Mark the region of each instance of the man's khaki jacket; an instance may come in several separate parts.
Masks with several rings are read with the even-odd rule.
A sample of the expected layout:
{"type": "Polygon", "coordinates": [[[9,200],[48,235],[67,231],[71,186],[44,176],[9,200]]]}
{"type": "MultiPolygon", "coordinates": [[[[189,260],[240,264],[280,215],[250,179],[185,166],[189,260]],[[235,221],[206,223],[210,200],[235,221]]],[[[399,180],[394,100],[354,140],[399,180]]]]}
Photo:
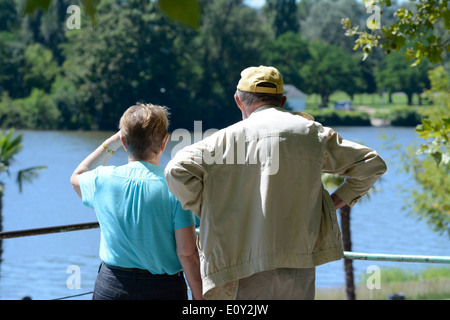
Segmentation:
{"type": "Polygon", "coordinates": [[[235,299],[239,279],[262,271],[278,268],[308,268],[343,258],[343,250],[335,206],[329,194],[322,185],[321,173],[340,174],[346,179],[335,193],[350,206],[354,205],[372,186],[386,170],[386,164],[375,151],[362,145],[345,140],[333,130],[307,118],[270,106],[263,106],[252,113],[249,118],[216,132],[203,140],[180,150],[168,164],[165,171],[169,189],[179,200],[185,209],[190,209],[201,219],[198,242],[204,298],[209,299],[235,299]]]}

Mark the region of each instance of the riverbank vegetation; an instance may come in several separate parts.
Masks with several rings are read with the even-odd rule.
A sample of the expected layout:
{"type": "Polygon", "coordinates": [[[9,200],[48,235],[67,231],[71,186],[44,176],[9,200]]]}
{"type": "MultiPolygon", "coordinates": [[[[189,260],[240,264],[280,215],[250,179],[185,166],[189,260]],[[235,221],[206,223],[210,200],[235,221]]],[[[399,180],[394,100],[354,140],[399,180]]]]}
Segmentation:
{"type": "MultiPolygon", "coordinates": [[[[369,290],[366,284],[368,276],[365,272],[360,274],[356,288],[356,296],[358,300],[381,300],[392,299],[425,300],[450,299],[450,267],[429,267],[419,270],[413,270],[406,268],[380,268],[380,288],[369,290]]],[[[344,287],[338,288],[318,288],[316,291],[316,300],[345,300],[346,296],[344,287]]]]}

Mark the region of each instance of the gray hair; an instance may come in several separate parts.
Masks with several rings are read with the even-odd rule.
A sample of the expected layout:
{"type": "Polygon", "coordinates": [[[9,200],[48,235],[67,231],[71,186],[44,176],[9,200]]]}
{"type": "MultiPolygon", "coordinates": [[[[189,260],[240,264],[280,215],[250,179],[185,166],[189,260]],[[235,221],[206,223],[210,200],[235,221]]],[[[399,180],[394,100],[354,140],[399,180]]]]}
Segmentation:
{"type": "Polygon", "coordinates": [[[238,89],[237,92],[239,98],[246,107],[250,107],[256,104],[263,102],[267,103],[269,105],[273,105],[277,107],[281,107],[282,106],[282,102],[283,94],[273,94],[261,93],[257,93],[242,91],[238,89]]]}

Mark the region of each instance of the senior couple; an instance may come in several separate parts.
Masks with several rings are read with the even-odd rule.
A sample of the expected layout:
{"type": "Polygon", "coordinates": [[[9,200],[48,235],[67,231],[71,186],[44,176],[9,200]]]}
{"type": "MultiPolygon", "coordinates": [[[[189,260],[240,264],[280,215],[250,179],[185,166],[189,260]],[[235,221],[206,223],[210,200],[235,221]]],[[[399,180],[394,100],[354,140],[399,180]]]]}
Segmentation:
{"type": "Polygon", "coordinates": [[[234,97],[244,119],[212,135],[179,151],[163,170],[157,165],[168,140],[168,110],[164,107],[139,103],[125,111],[120,121],[120,131],[105,141],[76,168],[71,178],[71,183],[85,206],[95,209],[101,229],[100,257],[102,261],[95,285],[93,299],[187,299],[186,279],[192,292],[192,299],[315,299],[315,267],[344,257],[336,211],[343,205],[353,206],[371,187],[386,170],[386,164],[374,150],[344,139],[332,129],[323,126],[308,115],[284,111],[283,79],[274,67],[258,66],[243,70],[234,97]],[[346,179],[331,196],[323,187],[321,176],[324,172],[342,175],[346,179]],[[128,164],[120,166],[105,166],[115,151],[122,147],[128,152],[128,164]],[[201,220],[198,237],[195,231],[196,222],[194,214],[201,220]],[[215,155],[215,161],[204,161],[205,153],[215,155]],[[247,161],[229,161],[239,156],[247,161]],[[276,170],[266,170],[276,161],[276,170]]]}

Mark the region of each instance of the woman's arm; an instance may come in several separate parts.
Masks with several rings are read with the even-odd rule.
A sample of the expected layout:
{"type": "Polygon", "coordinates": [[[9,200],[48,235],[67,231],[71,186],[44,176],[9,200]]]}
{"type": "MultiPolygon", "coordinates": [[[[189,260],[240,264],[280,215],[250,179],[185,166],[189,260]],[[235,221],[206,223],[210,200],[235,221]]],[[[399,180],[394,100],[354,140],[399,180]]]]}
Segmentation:
{"type": "Polygon", "coordinates": [[[187,281],[192,292],[193,300],[203,300],[202,293],[202,283],[200,273],[200,264],[198,252],[196,244],[196,235],[194,226],[190,226],[175,230],[175,235],[177,250],[177,254],[184,271],[187,281]]]}
{"type": "Polygon", "coordinates": [[[79,182],[79,176],[83,173],[94,169],[101,165],[104,165],[110,160],[113,153],[122,146],[120,131],[115,134],[109,138],[105,140],[103,144],[100,146],[80,163],[73,173],[71,177],[70,181],[73,187],[80,198],[82,197],[79,182]]]}

